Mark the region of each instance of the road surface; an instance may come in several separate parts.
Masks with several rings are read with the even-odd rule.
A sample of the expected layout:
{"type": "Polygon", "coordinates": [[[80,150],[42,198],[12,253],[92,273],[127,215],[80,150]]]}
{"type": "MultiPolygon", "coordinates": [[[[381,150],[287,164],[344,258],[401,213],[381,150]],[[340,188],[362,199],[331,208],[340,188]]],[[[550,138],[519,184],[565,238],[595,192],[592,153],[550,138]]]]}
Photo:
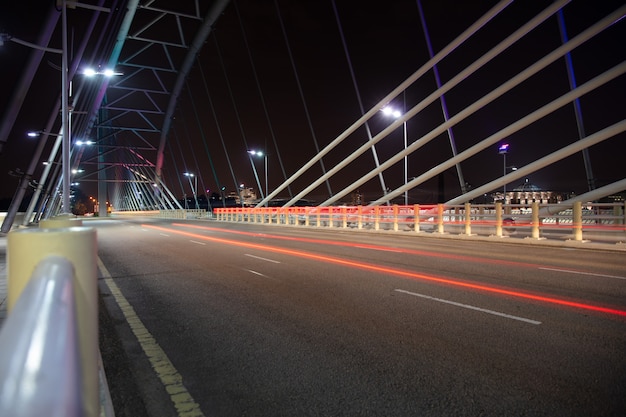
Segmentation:
{"type": "Polygon", "coordinates": [[[619,252],[509,244],[505,238],[494,243],[337,230],[283,228],[274,226],[161,220],[93,221],[98,230],[100,269],[102,354],[118,416],[494,416],[626,416],[626,258],[619,252]]]}

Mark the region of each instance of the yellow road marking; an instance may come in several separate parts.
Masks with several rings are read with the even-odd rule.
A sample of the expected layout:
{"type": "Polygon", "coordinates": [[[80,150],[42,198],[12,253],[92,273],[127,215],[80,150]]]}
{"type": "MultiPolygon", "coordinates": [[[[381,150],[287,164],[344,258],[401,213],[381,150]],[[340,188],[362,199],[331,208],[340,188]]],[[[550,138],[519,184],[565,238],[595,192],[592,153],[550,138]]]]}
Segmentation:
{"type": "Polygon", "coordinates": [[[179,417],[205,417],[200,408],[182,383],[182,378],[165,353],[160,347],[154,338],[143,324],[132,307],[113,280],[109,272],[102,262],[98,257],[98,266],[106,284],[124,315],[130,327],[160,380],[163,384],[170,397],[177,411],[179,417]]]}

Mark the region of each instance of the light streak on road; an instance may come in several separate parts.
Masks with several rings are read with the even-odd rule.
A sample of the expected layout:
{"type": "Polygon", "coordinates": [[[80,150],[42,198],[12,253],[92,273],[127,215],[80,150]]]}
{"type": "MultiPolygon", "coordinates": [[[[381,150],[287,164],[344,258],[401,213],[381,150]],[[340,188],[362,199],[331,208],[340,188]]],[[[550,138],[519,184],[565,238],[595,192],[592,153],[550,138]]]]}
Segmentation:
{"type": "Polygon", "coordinates": [[[378,265],[344,259],[284,248],[208,236],[179,230],[144,224],[142,227],[173,233],[197,239],[205,240],[223,244],[254,249],[276,253],[349,267],[415,280],[430,282],[456,287],[469,289],[487,293],[495,294],[556,305],[626,317],[626,311],[612,308],[588,304],[583,302],[561,299],[543,295],[527,293],[505,288],[501,288],[443,277],[425,274],[378,265]]]}
{"type": "Polygon", "coordinates": [[[305,238],[275,235],[263,233],[230,230],[190,224],[172,223],[173,226],[210,231],[220,231],[218,232],[255,237],[261,237],[265,239],[271,239],[309,243],[331,246],[339,246],[390,252],[405,253],[411,255],[447,259],[459,261],[486,264],[499,265],[537,269],[542,269],[544,265],[522,262],[482,258],[475,256],[470,256],[447,254],[430,251],[401,248],[391,248],[386,246],[358,243],[345,242],[322,239],[305,238]]]}

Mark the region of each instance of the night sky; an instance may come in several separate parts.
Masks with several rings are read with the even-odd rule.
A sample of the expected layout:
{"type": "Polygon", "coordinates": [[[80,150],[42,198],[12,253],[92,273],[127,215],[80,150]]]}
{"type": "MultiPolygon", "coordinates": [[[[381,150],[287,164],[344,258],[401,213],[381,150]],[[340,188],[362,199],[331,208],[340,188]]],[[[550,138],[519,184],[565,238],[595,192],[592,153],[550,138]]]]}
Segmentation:
{"type": "MultiPolygon", "coordinates": [[[[415,0],[398,0],[390,2],[335,1],[354,73],[353,81],[331,1],[241,0],[231,2],[208,39],[182,93],[165,155],[164,179],[176,196],[191,192],[183,172],[190,171],[200,176],[199,190],[216,190],[223,185],[231,192],[239,182],[257,188],[247,149],[265,149],[268,153],[270,191],[284,181],[283,171],[289,176],[316,154],[314,138],[322,149],[362,115],[353,82],[356,81],[365,112],[430,58],[415,0]],[[290,58],[275,3],[282,19],[293,61],[290,58]]],[[[452,129],[460,152],[570,90],[563,58],[452,129]]],[[[552,17],[518,43],[445,95],[450,115],[454,115],[561,44],[556,17],[552,17]]],[[[58,91],[55,69],[45,61],[19,118],[0,156],[0,197],[11,197],[18,182],[6,172],[25,167],[35,145],[22,132],[44,125],[58,91]]],[[[578,139],[573,106],[566,106],[552,115],[511,136],[507,165],[523,166],[578,139]]],[[[444,83],[549,4],[550,0],[516,2],[437,66],[444,83]]],[[[495,1],[421,1],[435,54],[490,8],[495,1]]],[[[623,20],[571,53],[578,86],[625,59],[626,24],[623,20]]],[[[625,118],[626,77],[622,76],[580,100],[587,136],[625,118]]],[[[544,189],[581,193],[588,189],[582,156],[578,154],[531,175],[529,181],[544,189]]],[[[622,134],[590,149],[591,161],[598,187],[622,178],[626,137],[622,134]]],[[[44,19],[31,4],[41,2],[5,6],[0,17],[0,30],[34,42],[44,19]]],[[[563,9],[570,38],[622,5],[622,1],[578,0],[563,9]]],[[[28,55],[27,48],[9,43],[0,49],[2,83],[0,109],[5,109],[28,55]]],[[[503,162],[495,146],[462,163],[465,180],[476,187],[502,175],[503,162]]],[[[447,135],[442,135],[409,157],[409,177],[414,177],[452,156],[447,135]]],[[[412,143],[444,121],[439,100],[407,122],[408,142],[412,143]]],[[[396,106],[411,108],[436,88],[432,70],[391,103],[396,106]]],[[[334,193],[371,170],[374,165],[371,153],[365,154],[329,182],[334,193]]],[[[344,159],[350,152],[368,140],[363,127],[322,160],[327,170],[344,159]]],[[[381,163],[402,149],[402,132],[400,128],[376,146],[381,163]]],[[[412,202],[434,202],[438,183],[435,179],[410,192],[412,202]]],[[[401,162],[385,172],[385,181],[392,190],[404,182],[401,162]]],[[[456,172],[451,170],[444,175],[447,199],[460,194],[456,172]]],[[[322,173],[319,164],[293,185],[294,195],[322,173]]],[[[377,177],[362,187],[367,199],[379,198],[381,191],[377,177]]],[[[380,114],[368,122],[374,136],[391,122],[380,114]]],[[[309,197],[315,200],[324,199],[328,193],[324,184],[309,197]]],[[[259,179],[263,185],[263,160],[255,161],[259,179]]],[[[145,155],[154,160],[156,153],[145,155]]]]}

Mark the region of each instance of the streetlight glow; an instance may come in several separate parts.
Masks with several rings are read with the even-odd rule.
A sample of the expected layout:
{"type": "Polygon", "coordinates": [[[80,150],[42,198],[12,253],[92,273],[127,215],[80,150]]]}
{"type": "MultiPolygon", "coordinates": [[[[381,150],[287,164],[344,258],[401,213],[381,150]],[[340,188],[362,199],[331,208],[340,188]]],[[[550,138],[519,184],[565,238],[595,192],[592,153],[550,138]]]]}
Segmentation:
{"type": "Polygon", "coordinates": [[[103,75],[106,77],[111,77],[117,75],[123,75],[122,73],[114,71],[113,69],[105,69],[102,71],[96,71],[95,69],[91,68],[85,68],[82,73],[87,77],[93,77],[97,75],[103,75]]]}
{"type": "MultiPolygon", "coordinates": [[[[387,117],[393,117],[395,120],[401,117],[403,113],[400,111],[389,106],[386,106],[381,109],[381,112],[387,117]]],[[[404,185],[406,186],[408,179],[408,155],[404,155],[404,185]]],[[[403,125],[404,150],[406,150],[408,145],[407,130],[407,124],[404,120],[403,125]]],[[[408,190],[405,190],[404,195],[404,200],[405,205],[408,205],[408,190]]]]}
{"type": "MultiPolygon", "coordinates": [[[[247,152],[251,155],[260,157],[264,158],[264,163],[265,185],[265,192],[263,198],[266,198],[268,195],[268,158],[266,153],[262,151],[252,150],[248,150],[247,152]]],[[[251,161],[252,165],[255,171],[255,177],[256,175],[256,169],[254,168],[254,164],[251,159],[251,161]]],[[[257,178],[257,183],[258,181],[258,176],[257,178]]],[[[259,187],[260,189],[260,185],[259,183],[259,187]]]]}
{"type": "Polygon", "coordinates": [[[197,197],[197,176],[196,176],[192,173],[188,172],[184,172],[183,175],[187,177],[189,181],[190,187],[192,191],[194,198],[196,209],[199,209],[199,205],[197,197]],[[193,184],[191,178],[194,178],[194,182],[193,184]]]}

